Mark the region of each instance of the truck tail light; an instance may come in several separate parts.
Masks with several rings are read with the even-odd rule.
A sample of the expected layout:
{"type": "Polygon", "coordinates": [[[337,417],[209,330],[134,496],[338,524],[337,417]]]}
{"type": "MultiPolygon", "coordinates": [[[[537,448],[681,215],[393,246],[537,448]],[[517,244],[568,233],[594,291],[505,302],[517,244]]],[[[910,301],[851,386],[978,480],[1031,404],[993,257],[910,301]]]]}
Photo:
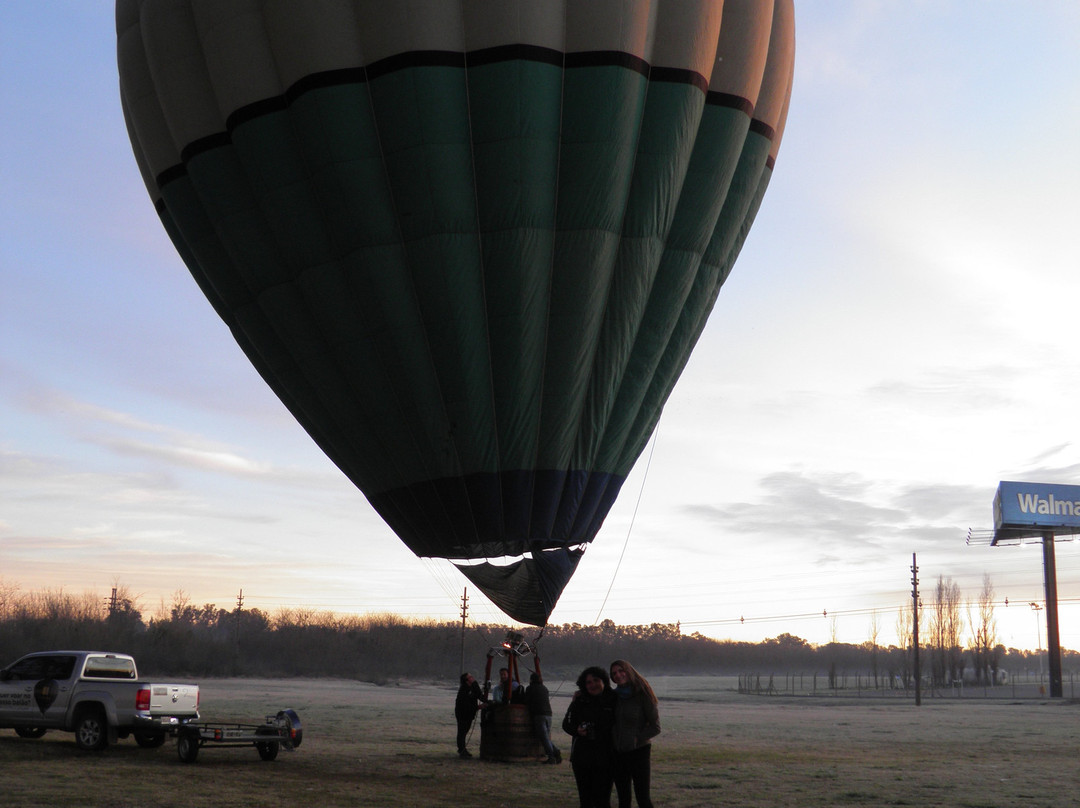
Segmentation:
{"type": "Polygon", "coordinates": [[[151,692],[149,688],[142,688],[137,692],[136,703],[136,710],[143,711],[149,711],[151,704],[151,692]]]}

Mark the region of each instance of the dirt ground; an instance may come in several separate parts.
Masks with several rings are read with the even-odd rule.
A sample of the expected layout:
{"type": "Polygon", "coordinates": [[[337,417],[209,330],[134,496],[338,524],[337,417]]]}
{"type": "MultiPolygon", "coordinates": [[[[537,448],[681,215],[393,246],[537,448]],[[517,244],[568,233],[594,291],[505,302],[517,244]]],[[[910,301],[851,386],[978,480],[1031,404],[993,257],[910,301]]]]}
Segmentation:
{"type": "MultiPolygon", "coordinates": [[[[732,679],[660,677],[652,681],[661,700],[662,733],[653,747],[653,798],[658,808],[705,806],[961,806],[965,808],[1080,806],[1080,704],[1071,700],[925,699],[920,707],[903,700],[744,696],[735,692],[732,679]]],[[[180,763],[173,743],[156,750],[139,749],[130,738],[100,754],[80,754],[68,733],[50,732],[41,740],[25,740],[0,730],[0,791],[6,804],[16,806],[182,806],[404,806],[576,806],[577,799],[570,767],[458,759],[454,751],[453,687],[408,682],[381,686],[342,680],[233,680],[201,681],[204,721],[256,723],[283,708],[294,708],[304,724],[302,747],[269,763],[261,761],[254,748],[204,748],[194,764],[180,763]]],[[[568,703],[573,684],[550,682],[556,725],[568,703]]],[[[555,741],[568,750],[568,737],[555,730],[555,741]]],[[[480,747],[478,726],[469,743],[474,752],[480,747]]]]}

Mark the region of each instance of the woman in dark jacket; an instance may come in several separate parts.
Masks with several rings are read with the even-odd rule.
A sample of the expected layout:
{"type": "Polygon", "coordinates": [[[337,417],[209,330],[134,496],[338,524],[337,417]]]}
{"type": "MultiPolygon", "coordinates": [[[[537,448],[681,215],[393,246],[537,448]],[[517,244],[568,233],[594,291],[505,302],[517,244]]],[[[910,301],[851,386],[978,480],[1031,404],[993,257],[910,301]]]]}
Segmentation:
{"type": "Polygon", "coordinates": [[[565,732],[573,737],[570,760],[579,795],[580,808],[609,808],[613,780],[612,767],[612,732],[614,724],[615,697],[610,685],[607,673],[602,667],[594,666],[585,669],[577,679],[578,690],[574,695],[562,725],[565,732]]]}
{"type": "Polygon", "coordinates": [[[631,785],[639,808],[652,808],[650,793],[651,765],[651,739],[660,733],[657,698],[647,680],[625,660],[616,660],[610,665],[611,678],[616,696],[614,734],[614,782],[618,796],[618,808],[631,808],[631,785]]]}
{"type": "Polygon", "coordinates": [[[478,683],[472,675],[466,672],[461,675],[460,684],[455,703],[455,716],[457,723],[457,746],[459,756],[463,758],[473,757],[466,747],[467,736],[471,727],[480,704],[483,700],[483,694],[478,683]]]}

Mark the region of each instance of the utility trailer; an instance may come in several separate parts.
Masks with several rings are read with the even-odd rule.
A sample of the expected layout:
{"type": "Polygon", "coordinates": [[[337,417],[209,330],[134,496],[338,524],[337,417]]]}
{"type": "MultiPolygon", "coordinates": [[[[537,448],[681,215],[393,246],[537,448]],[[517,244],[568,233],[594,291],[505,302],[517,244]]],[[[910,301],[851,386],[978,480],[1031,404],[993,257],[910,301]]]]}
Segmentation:
{"type": "Polygon", "coordinates": [[[243,747],[253,745],[263,761],[273,761],[281,748],[292,751],[301,745],[303,734],[300,719],[294,710],[286,709],[278,712],[276,716],[268,715],[264,723],[259,725],[252,724],[205,723],[198,721],[184,723],[177,731],[177,752],[180,760],[186,763],[195,763],[201,748],[243,747]]]}

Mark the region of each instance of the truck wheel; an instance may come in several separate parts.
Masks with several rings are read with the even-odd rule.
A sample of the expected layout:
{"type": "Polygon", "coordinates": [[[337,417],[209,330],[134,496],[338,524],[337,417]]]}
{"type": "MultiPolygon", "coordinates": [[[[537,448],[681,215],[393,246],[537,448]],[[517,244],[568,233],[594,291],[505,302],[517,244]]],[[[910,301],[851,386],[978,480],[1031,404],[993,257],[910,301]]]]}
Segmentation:
{"type": "Polygon", "coordinates": [[[34,739],[41,738],[46,732],[46,728],[32,727],[15,727],[15,732],[19,737],[27,739],[34,739]]]}
{"type": "Polygon", "coordinates": [[[166,737],[165,733],[161,732],[135,732],[134,737],[138,746],[142,748],[157,748],[161,746],[165,743],[166,737]]]}
{"type": "Polygon", "coordinates": [[[75,739],[78,747],[85,751],[101,751],[108,745],[108,728],[104,713],[99,709],[88,709],[79,713],[75,723],[75,739]]]}
{"type": "Polygon", "coordinates": [[[177,743],[177,751],[179,759],[185,763],[194,763],[198,757],[199,745],[198,739],[187,733],[182,733],[178,736],[177,743]]]}

